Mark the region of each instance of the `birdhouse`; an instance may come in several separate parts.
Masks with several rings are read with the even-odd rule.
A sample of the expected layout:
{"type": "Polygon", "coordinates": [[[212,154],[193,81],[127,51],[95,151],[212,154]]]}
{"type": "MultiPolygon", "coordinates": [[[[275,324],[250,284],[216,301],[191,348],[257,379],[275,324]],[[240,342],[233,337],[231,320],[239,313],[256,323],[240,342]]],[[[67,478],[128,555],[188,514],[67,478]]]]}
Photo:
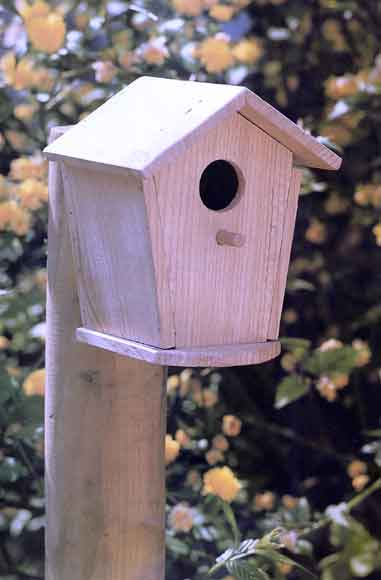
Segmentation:
{"type": "Polygon", "coordinates": [[[83,326],[87,329],[161,349],[185,349],[265,343],[277,340],[295,221],[302,166],[336,171],[340,165],[340,158],[248,89],[243,87],[143,77],[132,83],[48,146],[45,151],[49,159],[61,164],[83,326]]]}

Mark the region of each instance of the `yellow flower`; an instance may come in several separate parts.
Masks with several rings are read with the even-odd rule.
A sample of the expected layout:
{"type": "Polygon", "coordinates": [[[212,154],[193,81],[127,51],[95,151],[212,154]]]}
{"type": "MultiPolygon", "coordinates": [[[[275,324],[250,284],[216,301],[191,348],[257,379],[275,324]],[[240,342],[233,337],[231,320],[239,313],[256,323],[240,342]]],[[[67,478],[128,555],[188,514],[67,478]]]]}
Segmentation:
{"type": "Polygon", "coordinates": [[[359,206],[365,206],[371,203],[374,205],[379,205],[379,201],[381,193],[381,186],[376,186],[372,184],[368,184],[366,185],[360,185],[356,190],[354,197],[354,199],[359,206]]]}
{"type": "Polygon", "coordinates": [[[17,106],[16,106],[14,110],[14,114],[16,118],[22,121],[29,121],[37,110],[37,106],[32,104],[21,104],[17,106]]]}
{"type": "Polygon", "coordinates": [[[312,243],[319,244],[323,243],[326,239],[327,235],[326,226],[322,222],[317,219],[312,219],[305,233],[305,237],[308,241],[312,243]]]}
{"type": "Polygon", "coordinates": [[[21,374],[21,369],[16,367],[6,367],[7,373],[12,377],[18,378],[21,374]]]}
{"type": "Polygon", "coordinates": [[[322,352],[326,352],[326,351],[338,349],[343,347],[343,343],[341,341],[334,338],[332,338],[323,342],[320,346],[318,350],[322,352]]]}
{"type": "Polygon", "coordinates": [[[6,179],[3,175],[0,174],[0,200],[5,198],[8,196],[9,190],[8,183],[6,179]]]}
{"type": "Polygon", "coordinates": [[[234,7],[232,6],[220,4],[214,4],[216,5],[212,6],[209,12],[209,15],[213,18],[219,21],[226,22],[230,20],[234,14],[234,7]]]}
{"type": "Polygon", "coordinates": [[[281,361],[281,365],[283,369],[289,372],[294,370],[296,366],[297,360],[293,353],[286,353],[282,356],[281,361]]]}
{"type": "Polygon", "coordinates": [[[92,64],[92,67],[95,71],[95,78],[97,82],[104,83],[110,83],[116,75],[118,69],[114,65],[111,61],[97,61],[92,64]]]}
{"type": "Polygon", "coordinates": [[[37,17],[43,17],[48,15],[51,9],[48,4],[40,0],[38,0],[31,5],[25,2],[20,2],[19,7],[18,5],[18,10],[20,14],[26,23],[30,19],[37,17]]]}
{"type": "Polygon", "coordinates": [[[16,159],[11,162],[10,171],[10,177],[16,181],[20,181],[24,180],[28,178],[32,178],[41,179],[45,177],[47,172],[47,165],[46,161],[42,158],[36,157],[21,157],[16,159]]]}
{"type": "Polygon", "coordinates": [[[171,437],[172,436],[167,434],[165,438],[165,459],[166,465],[170,464],[171,463],[176,459],[179,454],[180,450],[180,444],[174,439],[171,437]]]}
{"type": "Polygon", "coordinates": [[[225,415],[223,418],[222,429],[225,435],[232,437],[238,436],[241,431],[242,424],[241,420],[237,417],[233,415],[225,415]]]}
{"type": "Polygon", "coordinates": [[[206,460],[209,465],[213,465],[219,462],[222,462],[224,457],[221,451],[217,449],[210,449],[205,455],[206,460]]]}
{"type": "Polygon", "coordinates": [[[251,38],[253,39],[245,39],[241,41],[234,47],[233,52],[234,57],[240,62],[247,64],[253,64],[259,60],[263,53],[263,49],[261,44],[257,39],[251,38]]]}
{"type": "Polygon", "coordinates": [[[344,51],[347,47],[347,43],[344,36],[342,32],[338,21],[333,19],[328,19],[323,23],[322,28],[323,36],[329,41],[330,41],[336,51],[344,51]]]}
{"type": "Polygon", "coordinates": [[[349,375],[345,373],[334,373],[331,378],[331,379],[337,390],[343,389],[344,388],[348,385],[349,381],[349,375]]]}
{"type": "Polygon", "coordinates": [[[327,213],[331,215],[336,215],[345,212],[348,208],[349,205],[347,200],[341,197],[336,193],[332,193],[326,201],[324,207],[327,213]]]}
{"type": "Polygon", "coordinates": [[[355,490],[359,492],[360,491],[366,486],[369,481],[369,476],[364,474],[365,475],[360,475],[356,477],[352,480],[352,485],[355,490]]]}
{"type": "Polygon", "coordinates": [[[203,481],[204,481],[203,494],[212,494],[219,497],[225,501],[230,502],[234,500],[241,488],[241,485],[229,467],[225,466],[221,468],[212,468],[204,474],[203,481]]]}
{"type": "Polygon", "coordinates": [[[24,58],[17,62],[14,53],[10,52],[3,56],[0,62],[0,69],[2,72],[5,82],[17,90],[22,90],[34,86],[35,82],[35,74],[33,62],[29,58],[24,58]]]}
{"type": "Polygon", "coordinates": [[[29,140],[27,134],[27,133],[19,131],[13,130],[5,130],[5,135],[8,140],[13,148],[17,151],[21,151],[27,148],[29,140]]]}
{"type": "Polygon", "coordinates": [[[231,46],[229,40],[223,35],[216,35],[215,37],[209,38],[200,43],[199,47],[196,51],[196,55],[209,73],[219,73],[224,71],[233,65],[234,61],[234,58],[231,46]]]}
{"type": "Polygon", "coordinates": [[[168,521],[171,528],[177,531],[188,532],[192,529],[194,522],[194,518],[193,511],[187,503],[182,502],[173,507],[170,512],[168,517],[168,521]]]}
{"type": "Polygon", "coordinates": [[[43,67],[40,67],[35,70],[35,80],[34,85],[38,87],[40,91],[41,90],[45,91],[49,91],[53,88],[55,80],[54,72],[43,67]]]}
{"type": "Polygon", "coordinates": [[[90,19],[90,15],[85,12],[81,12],[76,14],[74,19],[76,28],[79,30],[84,31],[87,27],[89,23],[90,19]]]}
{"type": "Polygon", "coordinates": [[[347,469],[347,473],[350,478],[353,479],[359,476],[359,475],[363,475],[367,473],[367,464],[363,461],[356,459],[355,459],[348,465],[347,469]]]}
{"type": "Polygon", "coordinates": [[[180,380],[179,375],[175,374],[168,377],[167,382],[167,391],[168,393],[172,392],[176,390],[180,384],[180,380]]]}
{"type": "Polygon", "coordinates": [[[202,398],[203,406],[207,408],[213,407],[218,401],[218,397],[217,393],[213,390],[209,389],[205,389],[202,393],[202,398]]]}
{"type": "Polygon", "coordinates": [[[35,272],[34,278],[35,282],[40,289],[40,290],[44,291],[46,290],[47,278],[47,270],[45,269],[40,269],[35,272]]]}
{"type": "Polygon", "coordinates": [[[43,396],[45,389],[45,382],[46,376],[45,369],[40,369],[35,371],[28,375],[22,386],[24,392],[27,396],[38,395],[43,396]]]}
{"type": "Polygon", "coordinates": [[[368,364],[371,358],[371,351],[367,342],[360,339],[356,339],[352,341],[352,346],[357,353],[356,360],[356,367],[360,367],[364,366],[368,364]]]}
{"type": "Polygon", "coordinates": [[[344,147],[350,143],[352,139],[353,135],[353,131],[347,127],[338,123],[331,123],[323,128],[320,132],[322,136],[339,145],[344,147]]]}
{"type": "Polygon", "coordinates": [[[379,246],[381,246],[381,222],[377,224],[372,228],[372,231],[376,239],[376,244],[379,246]]]}
{"type": "Polygon", "coordinates": [[[142,46],[141,51],[142,56],[146,63],[153,65],[159,65],[163,64],[169,53],[165,45],[165,39],[161,37],[152,39],[147,43],[142,46]]]}
{"type": "Polygon", "coordinates": [[[275,494],[269,491],[267,491],[263,493],[256,493],[254,501],[256,509],[265,510],[272,510],[275,504],[275,494]]]}
{"type": "Polygon", "coordinates": [[[322,376],[317,383],[316,387],[322,397],[326,399],[327,401],[332,402],[336,400],[337,396],[337,389],[335,385],[332,381],[328,376],[322,376]]]}
{"type": "Polygon", "coordinates": [[[375,187],[374,187],[372,191],[370,196],[371,202],[374,207],[380,207],[381,205],[381,186],[379,185],[375,187]]]}
{"type": "Polygon", "coordinates": [[[283,314],[283,319],[286,323],[291,324],[295,323],[298,319],[298,314],[294,309],[288,308],[290,309],[286,309],[283,314]]]}
{"type": "Polygon", "coordinates": [[[128,70],[133,64],[136,58],[133,52],[127,51],[125,51],[118,55],[118,61],[121,66],[126,70],[128,70]]]}
{"type": "Polygon", "coordinates": [[[201,480],[200,475],[197,471],[193,469],[188,472],[186,479],[186,483],[191,486],[194,487],[198,486],[201,480]]]}
{"type": "Polygon", "coordinates": [[[25,235],[29,231],[30,223],[30,217],[28,213],[23,209],[19,207],[17,203],[13,200],[1,203],[0,204],[0,230],[8,229],[14,232],[19,235],[25,235]]]}
{"type": "Polygon", "coordinates": [[[43,203],[47,201],[48,195],[48,189],[46,185],[40,181],[33,178],[29,178],[20,184],[17,190],[17,194],[20,199],[20,205],[25,208],[35,210],[41,207],[43,203]]]}
{"type": "Polygon", "coordinates": [[[189,16],[198,16],[203,11],[204,7],[203,0],[172,0],[172,5],[175,10],[180,13],[189,16]]]}
{"type": "Polygon", "coordinates": [[[63,46],[66,32],[66,26],[62,15],[53,12],[45,16],[33,17],[26,22],[26,28],[30,42],[35,49],[49,54],[55,53],[63,46]]]}
{"type": "Polygon", "coordinates": [[[184,430],[180,429],[176,431],[175,438],[181,447],[188,445],[190,441],[190,438],[184,430]]]}
{"type": "Polygon", "coordinates": [[[16,55],[12,52],[8,52],[1,58],[0,63],[0,69],[6,83],[12,85],[14,84],[14,76],[16,65],[16,55]]]}
{"type": "Polygon", "coordinates": [[[6,337],[1,335],[0,338],[0,350],[4,350],[7,349],[10,343],[9,339],[6,337]]]}
{"type": "Polygon", "coordinates": [[[353,75],[348,75],[340,77],[333,77],[327,80],[325,84],[325,91],[328,97],[337,100],[355,95],[359,89],[359,83],[357,78],[353,75]]]}
{"type": "Polygon", "coordinates": [[[284,562],[282,562],[277,565],[280,572],[282,574],[285,576],[287,576],[291,572],[293,568],[292,564],[284,562]]]}
{"type": "Polygon", "coordinates": [[[214,437],[213,436],[212,444],[213,448],[214,448],[221,451],[226,451],[229,447],[229,443],[227,439],[221,434],[219,434],[214,437]]]}
{"type": "Polygon", "coordinates": [[[298,498],[295,497],[287,494],[282,497],[282,503],[285,508],[290,510],[295,508],[298,504],[298,498]]]}
{"type": "Polygon", "coordinates": [[[299,77],[296,75],[288,75],[286,79],[287,86],[289,89],[289,90],[294,92],[295,91],[299,88],[299,77]]]}

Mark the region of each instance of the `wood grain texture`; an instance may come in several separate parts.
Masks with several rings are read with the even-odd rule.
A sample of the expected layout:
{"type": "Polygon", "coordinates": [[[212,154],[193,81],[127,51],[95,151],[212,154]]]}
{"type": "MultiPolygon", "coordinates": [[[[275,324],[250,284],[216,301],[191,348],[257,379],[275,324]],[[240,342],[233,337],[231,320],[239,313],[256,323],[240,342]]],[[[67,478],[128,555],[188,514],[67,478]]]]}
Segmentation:
{"type": "Polygon", "coordinates": [[[124,175],[112,175],[74,166],[62,164],[66,200],[69,212],[69,223],[77,275],[81,311],[83,324],[92,329],[163,347],[173,347],[174,343],[172,320],[167,316],[166,291],[157,291],[145,202],[141,180],[127,171],[124,175]],[[159,309],[158,297],[163,311],[159,309]]]}
{"type": "MultiPolygon", "coordinates": [[[[46,475],[47,518],[46,525],[46,580],[164,580],[164,455],[165,409],[164,369],[81,344],[75,341],[75,329],[81,322],[60,168],[58,163],[49,163],[48,287],[46,360],[47,378],[45,403],[46,475]]],[[[51,134],[52,141],[64,129],[54,129],[51,134]]]]}
{"type": "Polygon", "coordinates": [[[152,363],[162,365],[188,367],[221,367],[259,364],[275,358],[280,352],[280,343],[276,341],[269,341],[261,343],[208,346],[203,348],[162,349],[83,328],[77,328],[76,336],[78,341],[106,350],[152,363]]]}
{"type": "Polygon", "coordinates": [[[246,105],[240,109],[240,113],[246,118],[293,152],[296,163],[302,166],[330,170],[335,170],[339,169],[342,161],[341,158],[310,135],[254,93],[250,92],[247,96],[246,105]]]}
{"type": "Polygon", "coordinates": [[[240,111],[246,118],[272,136],[291,151],[301,165],[326,169],[338,169],[341,162],[340,158],[258,96],[245,87],[148,77],[141,77],[113,97],[56,142],[47,147],[45,151],[49,159],[63,158],[80,160],[84,163],[98,163],[108,165],[113,169],[126,168],[149,176],[165,163],[170,162],[181,154],[207,131],[235,111],[240,111]]]}
{"type": "Polygon", "coordinates": [[[288,271],[295,225],[302,174],[302,170],[294,168],[292,174],[290,185],[287,198],[287,204],[284,221],[281,245],[281,250],[279,256],[278,264],[275,268],[276,274],[276,279],[274,283],[274,290],[272,299],[271,312],[267,336],[271,341],[279,337],[279,329],[288,271]]]}
{"type": "MultiPolygon", "coordinates": [[[[236,113],[230,118],[209,131],[203,141],[189,148],[179,161],[166,166],[155,177],[160,221],[162,225],[163,247],[162,264],[156,274],[158,280],[163,272],[169,279],[176,335],[176,348],[195,346],[264,342],[267,338],[272,296],[282,237],[285,205],[292,169],[292,153],[236,113]],[[224,159],[232,163],[242,177],[237,201],[224,211],[211,211],[204,206],[199,196],[199,179],[205,167],[215,159],[224,159]],[[216,244],[216,233],[221,230],[238,233],[244,237],[246,243],[240,248],[216,244]]],[[[156,244],[151,222],[158,216],[150,216],[152,243],[156,244]]]]}
{"type": "Polygon", "coordinates": [[[247,90],[243,87],[163,79],[152,77],[140,77],[79,123],[75,128],[45,150],[50,160],[64,157],[105,164],[113,168],[123,167],[143,174],[147,177],[153,173],[161,163],[171,161],[185,151],[188,146],[198,138],[200,132],[213,126],[228,114],[243,106],[247,90]]]}

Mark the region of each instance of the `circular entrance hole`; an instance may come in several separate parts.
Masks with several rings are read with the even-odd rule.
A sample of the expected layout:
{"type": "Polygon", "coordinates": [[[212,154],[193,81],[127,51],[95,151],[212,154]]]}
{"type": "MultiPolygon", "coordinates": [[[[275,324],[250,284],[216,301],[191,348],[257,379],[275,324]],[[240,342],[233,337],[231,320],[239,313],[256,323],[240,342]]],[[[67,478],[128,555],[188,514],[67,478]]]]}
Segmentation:
{"type": "Polygon", "coordinates": [[[216,211],[228,208],[236,197],[239,189],[239,179],[237,171],[232,164],[227,161],[221,159],[212,162],[205,168],[200,178],[199,189],[201,199],[204,205],[209,209],[216,211]]]}

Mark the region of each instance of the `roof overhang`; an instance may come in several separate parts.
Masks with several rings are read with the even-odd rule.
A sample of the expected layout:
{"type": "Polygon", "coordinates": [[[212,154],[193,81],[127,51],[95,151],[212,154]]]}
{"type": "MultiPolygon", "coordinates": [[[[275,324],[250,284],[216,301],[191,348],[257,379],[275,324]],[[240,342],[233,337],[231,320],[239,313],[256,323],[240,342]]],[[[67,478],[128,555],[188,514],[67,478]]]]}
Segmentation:
{"type": "Polygon", "coordinates": [[[219,122],[236,112],[264,131],[292,152],[297,165],[328,170],[337,170],[341,164],[341,158],[257,95],[245,87],[164,79],[152,77],[141,77],[125,88],[47,147],[44,152],[48,159],[102,167],[117,170],[124,169],[149,177],[163,164],[182,154],[191,144],[219,122]]]}

